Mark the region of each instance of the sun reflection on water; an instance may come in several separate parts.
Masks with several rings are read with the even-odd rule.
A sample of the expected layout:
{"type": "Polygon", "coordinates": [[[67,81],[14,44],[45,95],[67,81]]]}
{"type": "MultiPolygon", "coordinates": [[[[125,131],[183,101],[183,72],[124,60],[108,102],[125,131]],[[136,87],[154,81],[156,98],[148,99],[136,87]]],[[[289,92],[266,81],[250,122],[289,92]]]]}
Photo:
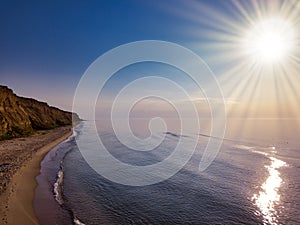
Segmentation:
{"type": "Polygon", "coordinates": [[[271,224],[275,225],[278,223],[277,220],[277,213],[275,209],[275,206],[279,203],[280,199],[280,195],[278,192],[280,187],[282,183],[282,178],[280,177],[280,173],[278,169],[282,167],[288,165],[283,161],[273,157],[269,157],[271,161],[271,165],[265,166],[267,169],[269,173],[269,175],[261,187],[262,190],[257,194],[253,195],[252,199],[259,208],[265,220],[265,224],[271,224]]]}

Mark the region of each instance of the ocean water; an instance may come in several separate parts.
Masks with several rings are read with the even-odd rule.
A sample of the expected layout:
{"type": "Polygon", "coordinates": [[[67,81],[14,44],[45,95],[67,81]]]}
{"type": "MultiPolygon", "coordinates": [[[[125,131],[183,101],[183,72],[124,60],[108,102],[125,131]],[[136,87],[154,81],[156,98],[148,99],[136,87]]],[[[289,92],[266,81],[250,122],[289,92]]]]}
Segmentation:
{"type": "MultiPolygon", "coordinates": [[[[107,148],[114,157],[125,163],[142,166],[159,162],[171,154],[179,139],[183,138],[188,141],[194,136],[199,136],[197,148],[190,160],[178,173],[164,181],[151,185],[136,187],[115,183],[103,177],[97,173],[87,164],[77,146],[76,139],[89,134],[89,128],[93,122],[89,121],[83,122],[74,129],[74,135],[48,153],[42,163],[41,174],[37,177],[38,185],[34,202],[35,210],[41,224],[299,224],[300,218],[300,150],[297,139],[298,125],[299,121],[249,120],[241,120],[235,119],[228,122],[229,126],[221,150],[211,165],[204,172],[198,172],[199,164],[209,137],[202,136],[209,130],[209,122],[205,123],[200,134],[179,134],[175,121],[170,121],[167,134],[158,132],[156,136],[164,136],[164,140],[154,151],[134,151],[121,144],[105,121],[97,121],[99,135],[107,148]]],[[[146,125],[149,121],[145,119],[137,119],[132,123],[133,131],[137,136],[147,137],[149,131],[146,125]]]]}

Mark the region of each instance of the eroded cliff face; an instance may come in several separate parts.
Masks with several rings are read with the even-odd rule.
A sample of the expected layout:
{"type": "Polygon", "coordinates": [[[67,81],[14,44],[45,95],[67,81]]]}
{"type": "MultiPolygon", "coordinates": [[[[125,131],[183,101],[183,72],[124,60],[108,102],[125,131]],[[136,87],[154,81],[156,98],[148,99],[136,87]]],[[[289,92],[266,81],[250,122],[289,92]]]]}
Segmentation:
{"type": "Polygon", "coordinates": [[[14,94],[12,90],[5,86],[0,86],[0,140],[15,137],[25,136],[31,134],[35,130],[51,129],[59,126],[66,125],[71,125],[73,115],[75,119],[79,121],[79,117],[75,114],[70,112],[63,111],[57,108],[49,106],[47,103],[42,102],[32,99],[28,98],[20,97],[14,94]]]}

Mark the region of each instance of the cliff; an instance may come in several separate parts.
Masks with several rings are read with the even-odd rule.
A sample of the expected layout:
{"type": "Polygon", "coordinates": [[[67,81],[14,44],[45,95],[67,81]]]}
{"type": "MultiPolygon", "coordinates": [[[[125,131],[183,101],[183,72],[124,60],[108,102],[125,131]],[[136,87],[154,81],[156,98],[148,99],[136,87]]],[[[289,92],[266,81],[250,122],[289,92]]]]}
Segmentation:
{"type": "Polygon", "coordinates": [[[42,102],[32,99],[28,98],[20,97],[14,94],[12,90],[5,86],[0,86],[0,140],[15,137],[25,136],[30,134],[37,130],[51,129],[59,126],[68,125],[72,124],[72,116],[76,120],[80,120],[77,114],[60,110],[60,109],[50,106],[46,103],[42,102]]]}

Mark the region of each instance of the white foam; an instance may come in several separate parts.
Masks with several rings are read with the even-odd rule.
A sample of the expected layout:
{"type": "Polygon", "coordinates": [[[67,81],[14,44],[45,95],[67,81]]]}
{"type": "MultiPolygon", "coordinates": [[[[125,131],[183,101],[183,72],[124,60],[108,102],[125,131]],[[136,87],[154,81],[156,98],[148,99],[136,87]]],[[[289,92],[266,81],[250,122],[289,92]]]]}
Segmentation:
{"type": "Polygon", "coordinates": [[[63,177],[64,175],[62,169],[58,172],[57,177],[57,179],[54,185],[54,192],[56,201],[61,205],[63,204],[63,202],[61,190],[61,186],[63,181],[63,177]]]}
{"type": "Polygon", "coordinates": [[[77,225],[86,225],[79,220],[79,219],[75,217],[74,219],[74,223],[77,225]]]}

